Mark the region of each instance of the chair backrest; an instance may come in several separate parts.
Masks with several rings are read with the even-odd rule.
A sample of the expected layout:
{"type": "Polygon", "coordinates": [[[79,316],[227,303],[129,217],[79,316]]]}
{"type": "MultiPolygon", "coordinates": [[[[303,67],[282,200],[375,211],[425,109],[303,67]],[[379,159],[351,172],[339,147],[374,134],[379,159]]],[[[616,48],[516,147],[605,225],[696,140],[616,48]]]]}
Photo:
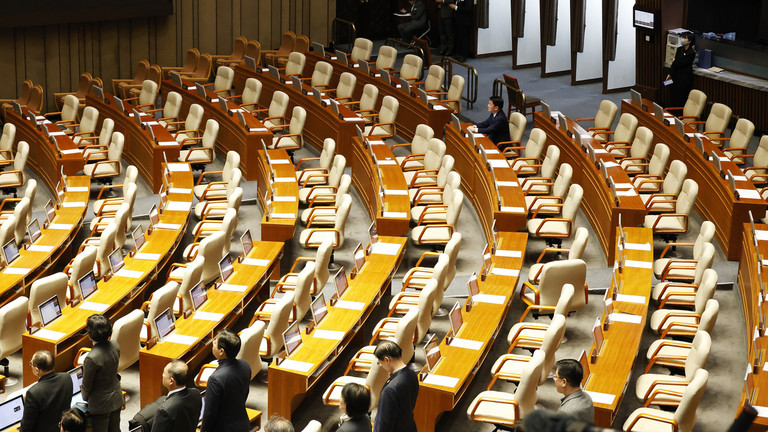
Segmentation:
{"type": "Polygon", "coordinates": [[[529,361],[523,366],[523,370],[520,381],[513,396],[513,400],[517,401],[521,418],[523,418],[534,409],[537,400],[537,396],[536,392],[541,374],[544,367],[545,353],[541,350],[536,350],[529,361]]]}
{"type": "Polygon", "coordinates": [[[261,52],[261,45],[259,41],[255,40],[251,40],[247,44],[244,55],[253,58],[257,64],[260,62],[261,52]]]}
{"type": "Polygon", "coordinates": [[[376,62],[376,69],[392,69],[397,58],[397,51],[394,47],[386,45],[382,45],[379,49],[378,56],[376,62]]]}
{"type": "Polygon", "coordinates": [[[336,99],[347,99],[352,98],[356,85],[356,76],[349,72],[342,72],[340,76],[336,91],[336,99]]]}
{"type": "Polygon", "coordinates": [[[136,166],[134,165],[130,165],[126,168],[124,178],[124,186],[129,183],[136,183],[138,176],[138,170],[136,166]]]}
{"type": "Polygon", "coordinates": [[[692,380],[689,385],[685,387],[680,403],[674,413],[673,418],[677,423],[677,430],[681,432],[691,432],[696,422],[696,411],[705,389],[708,379],[708,372],[703,368],[696,371],[692,380]]]}
{"type": "Polygon", "coordinates": [[[753,166],[768,166],[768,135],[763,135],[761,138],[753,160],[753,166]]]}
{"type": "Polygon", "coordinates": [[[534,127],[531,131],[529,135],[529,139],[525,147],[524,153],[525,157],[540,159],[545,145],[547,140],[546,132],[539,128],[534,127]]]}
{"type": "Polygon", "coordinates": [[[509,127],[510,137],[511,141],[521,142],[526,128],[527,122],[526,117],[522,114],[518,112],[513,112],[509,117],[508,124],[509,122],[509,127]]]}
{"type": "Polygon", "coordinates": [[[573,284],[567,283],[563,285],[560,295],[557,302],[555,306],[554,315],[561,315],[566,316],[569,312],[569,306],[575,294],[575,290],[573,284]]]}
{"type": "Polygon", "coordinates": [[[227,155],[223,169],[222,176],[223,181],[228,181],[232,179],[235,174],[235,169],[239,169],[240,163],[240,157],[239,153],[233,150],[229,150],[227,155]]]}
{"type": "Polygon", "coordinates": [[[698,191],[698,184],[692,179],[686,179],[683,183],[683,187],[678,197],[676,205],[676,212],[689,215],[695,203],[698,191]]]}
{"type": "MultiPolygon", "coordinates": [[[[289,126],[289,133],[294,134],[301,134],[303,130],[306,120],[306,111],[302,106],[296,105],[293,109],[291,118],[289,126]]],[[[302,145],[302,141],[300,136],[296,137],[290,137],[298,141],[298,145],[302,145]]]]}
{"type": "Polygon", "coordinates": [[[15,226],[14,235],[15,241],[17,245],[21,245],[26,234],[26,221],[31,218],[31,201],[29,197],[22,197],[18,204],[16,206],[13,211],[17,222],[15,226]]]}
{"type": "Polygon", "coordinates": [[[239,36],[235,38],[233,46],[233,50],[230,56],[229,55],[229,60],[234,60],[232,61],[240,60],[243,58],[248,40],[245,36],[239,36]]]}
{"type": "Polygon", "coordinates": [[[316,263],[312,261],[307,261],[304,267],[298,274],[296,287],[294,291],[294,302],[296,310],[296,320],[301,321],[309,310],[312,301],[311,292],[314,280],[316,263]]]}
{"type": "Polygon", "coordinates": [[[566,284],[571,284],[578,293],[574,294],[568,312],[584,309],[585,303],[585,297],[579,293],[583,289],[586,277],[586,263],[580,259],[576,260],[570,260],[554,261],[546,263],[542,269],[539,288],[541,305],[548,306],[555,306],[559,300],[562,287],[566,284]]]}
{"type": "Polygon", "coordinates": [[[17,100],[21,106],[26,106],[30,99],[31,91],[34,86],[33,80],[28,79],[23,81],[17,100]]]}
{"type": "Polygon", "coordinates": [[[214,83],[214,90],[218,91],[221,90],[229,90],[232,88],[234,77],[234,71],[231,67],[225,66],[220,66],[217,70],[216,77],[214,83]]]}
{"type": "MultiPolygon", "coordinates": [[[[238,210],[234,208],[228,208],[225,213],[220,230],[221,233],[222,231],[225,235],[225,239],[222,245],[222,256],[228,254],[230,251],[231,243],[231,239],[237,226],[238,210]]],[[[236,188],[237,190],[242,188],[236,188]]]]}
{"type": "Polygon", "coordinates": [[[461,232],[455,231],[448,242],[445,247],[444,252],[449,257],[449,262],[447,268],[447,272],[444,283],[444,287],[450,286],[455,277],[456,271],[456,263],[462,240],[461,232]]]}
{"type": "Polygon", "coordinates": [[[13,164],[14,170],[23,171],[26,165],[27,160],[29,153],[29,144],[25,141],[19,141],[13,164]]]}
{"type": "Polygon", "coordinates": [[[76,96],[69,94],[64,97],[64,103],[61,110],[61,119],[64,121],[74,121],[77,116],[79,108],[79,101],[76,96]]]}
{"type": "Polygon", "coordinates": [[[465,82],[464,76],[458,75],[453,75],[446,97],[447,100],[452,101],[447,103],[454,111],[459,112],[461,111],[461,97],[463,93],[465,82]]]}
{"type": "Polygon", "coordinates": [[[372,52],[373,44],[371,40],[364,38],[356,38],[350,55],[351,63],[356,64],[360,60],[369,61],[372,52]]]}
{"type": "Polygon", "coordinates": [[[42,318],[39,309],[40,305],[52,297],[57,296],[60,307],[63,309],[66,304],[66,294],[68,278],[65,273],[59,272],[39,279],[32,283],[29,293],[29,311],[32,323],[42,323],[42,318]]]}
{"type": "Polygon", "coordinates": [[[306,56],[300,52],[294,51],[289,54],[285,69],[285,75],[299,75],[303,74],[303,70],[306,62],[306,56]]]}
{"type": "Polygon", "coordinates": [[[71,265],[71,270],[68,283],[73,289],[75,298],[82,298],[82,292],[79,283],[79,279],[92,270],[96,260],[97,248],[94,246],[86,246],[84,250],[76,255],[73,259],[71,265]]]}
{"type": "Polygon", "coordinates": [[[682,188],[682,186],[687,176],[687,166],[683,161],[676,159],[671,162],[669,170],[662,184],[662,192],[668,194],[679,194],[682,188]]]}
{"type": "Polygon", "coordinates": [[[643,126],[637,128],[634,140],[633,139],[630,151],[630,156],[642,158],[647,158],[653,143],[653,134],[651,130],[643,126]]]}
{"type": "Polygon", "coordinates": [[[141,84],[145,80],[149,70],[150,64],[148,60],[144,59],[139,61],[137,65],[137,69],[132,82],[130,84],[135,85],[141,84]]]}
{"type": "Polygon", "coordinates": [[[201,278],[202,283],[208,283],[219,276],[219,268],[218,263],[223,255],[223,243],[229,240],[225,238],[226,234],[222,231],[218,231],[207,237],[200,242],[198,249],[198,256],[201,256],[205,258],[201,278]]]}
{"type": "MultiPolygon", "coordinates": [[[[731,108],[724,104],[720,103],[714,103],[711,108],[710,112],[705,124],[705,132],[719,132],[723,133],[727,127],[732,114],[731,108]]],[[[712,137],[719,137],[724,135],[712,134],[712,137]]]]}
{"type": "Polygon", "coordinates": [[[563,204],[562,217],[570,220],[574,221],[582,200],[583,194],[583,188],[578,184],[572,184],[569,189],[569,191],[563,204]]]}
{"type": "MultiPolygon", "coordinates": [[[[0,243],[4,244],[14,238],[14,232],[17,220],[15,215],[11,214],[0,226],[0,243]]],[[[4,262],[6,261],[4,256],[0,259],[4,262]]]]}
{"type": "Polygon", "coordinates": [[[189,130],[199,130],[201,125],[204,113],[204,110],[202,106],[198,104],[191,104],[185,121],[184,129],[189,130]]]}
{"type": "Polygon", "coordinates": [[[211,55],[207,53],[204,53],[199,56],[197,64],[191,78],[196,79],[206,79],[210,76],[212,67],[212,59],[211,55]]]}
{"type": "Polygon", "coordinates": [[[568,259],[581,259],[584,251],[586,247],[588,240],[588,230],[584,227],[577,228],[573,237],[573,241],[569,250],[568,259]]]}
{"type": "Polygon", "coordinates": [[[719,312],[719,302],[715,299],[711,299],[707,301],[707,302],[702,313],[700,313],[700,317],[699,322],[698,329],[711,333],[712,330],[716,322],[719,312]]]}
{"type": "Polygon", "coordinates": [[[343,197],[343,196],[349,193],[349,189],[351,185],[351,175],[347,174],[343,174],[341,177],[334,200],[334,205],[339,206],[343,197]]]}
{"type": "Polygon", "coordinates": [[[688,98],[683,108],[683,116],[690,117],[684,120],[688,122],[694,121],[699,119],[706,105],[707,98],[706,94],[701,91],[693,88],[689,93],[688,98]]]}
{"type": "Polygon", "coordinates": [[[197,48],[191,48],[186,51],[185,57],[185,61],[180,71],[186,73],[193,72],[197,63],[200,53],[197,48]]]}
{"type": "Polygon", "coordinates": [[[463,192],[460,190],[454,190],[452,198],[448,205],[446,213],[446,222],[450,225],[456,230],[457,226],[458,219],[462,209],[464,196],[463,192]]]}
{"type": "Polygon", "coordinates": [[[228,197],[241,185],[242,179],[242,171],[238,168],[233,168],[231,171],[231,178],[227,181],[226,186],[226,193],[228,197]]]}
{"type": "Polygon", "coordinates": [[[402,358],[412,358],[414,353],[414,347],[413,338],[415,334],[419,312],[419,308],[410,308],[406,314],[398,320],[395,332],[394,340],[402,350],[402,358]]]}
{"type": "Polygon", "coordinates": [[[340,154],[336,154],[333,158],[333,162],[329,171],[328,176],[328,185],[336,187],[339,185],[340,181],[346,167],[346,158],[340,154]]]}
{"type": "Polygon", "coordinates": [[[159,88],[157,83],[148,79],[143,81],[139,98],[139,105],[151,104],[154,108],[154,104],[156,100],[159,88]]]}
{"type": "Polygon", "coordinates": [[[694,279],[693,283],[699,285],[702,281],[704,276],[705,270],[710,269],[713,263],[715,250],[713,245],[707,241],[703,246],[701,255],[697,261],[694,270],[694,279]]]}
{"type": "Polygon", "coordinates": [[[26,322],[29,300],[26,296],[20,296],[0,308],[0,358],[5,358],[21,349],[22,345],[22,335],[27,332],[26,322]]]}
{"type": "Polygon", "coordinates": [[[708,242],[712,242],[715,232],[715,226],[713,222],[709,221],[703,221],[700,230],[699,234],[696,238],[694,242],[693,249],[693,259],[699,259],[703,251],[704,244],[708,242]]]}
{"type": "Polygon", "coordinates": [[[281,91],[275,91],[273,94],[272,99],[270,103],[268,113],[270,117],[284,117],[287,111],[289,100],[287,94],[281,91]]]}
{"type": "Polygon", "coordinates": [[[139,360],[139,355],[141,348],[140,336],[144,315],[142,311],[138,309],[134,309],[133,311],[115,321],[113,328],[111,339],[118,343],[120,350],[120,354],[118,366],[118,372],[121,372],[139,360]]]}
{"type": "Polygon", "coordinates": [[[598,111],[595,117],[594,124],[595,128],[601,128],[610,129],[614,121],[616,113],[618,112],[618,108],[616,104],[608,99],[601,101],[598,111]]]}
{"type": "Polygon", "coordinates": [[[553,369],[555,362],[555,352],[559,349],[566,329],[566,323],[565,316],[561,314],[555,314],[552,319],[552,320],[544,334],[542,344],[540,350],[545,353],[545,359],[539,383],[539,385],[543,384],[548,378],[549,373],[553,369]]]}
{"type": "Polygon", "coordinates": [[[648,174],[658,176],[660,179],[666,169],[670,154],[670,149],[666,144],[662,143],[657,143],[654,148],[653,154],[649,163],[648,168],[648,174]]]}
{"type": "Polygon", "coordinates": [[[359,105],[360,110],[374,110],[376,103],[378,99],[378,89],[375,85],[371,84],[366,84],[363,89],[363,92],[360,100],[359,105]]]}
{"type": "Polygon", "coordinates": [[[420,57],[413,54],[407,54],[404,58],[402,66],[400,72],[400,77],[410,80],[415,80],[420,78],[422,70],[423,61],[420,57]]]}
{"type": "Polygon", "coordinates": [[[99,118],[99,113],[97,109],[93,107],[86,107],[83,111],[82,117],[80,121],[79,132],[94,132],[99,118]]]}
{"type": "Polygon", "coordinates": [[[365,381],[365,385],[370,389],[370,401],[369,410],[372,410],[377,407],[378,399],[382,389],[389,379],[389,373],[384,370],[379,364],[376,360],[372,364],[365,381]]]}
{"type": "Polygon", "coordinates": [[[2,135],[0,137],[0,150],[11,150],[15,139],[16,132],[16,128],[14,124],[9,122],[6,122],[3,127],[2,135]]]}
{"type": "Polygon", "coordinates": [[[421,124],[417,125],[415,132],[414,137],[411,143],[411,154],[425,154],[427,151],[428,143],[434,136],[434,131],[428,124],[421,124]]]}
{"type": "Polygon", "coordinates": [[[455,171],[451,171],[448,175],[448,178],[443,187],[443,193],[442,198],[443,204],[447,205],[452,200],[454,191],[458,190],[460,189],[461,179],[459,174],[455,171]]]}
{"type": "Polygon", "coordinates": [[[428,141],[424,159],[424,169],[431,170],[438,170],[442,163],[442,159],[446,152],[446,146],[444,142],[438,138],[432,138],[428,141]]]}
{"type": "Polygon", "coordinates": [[[445,291],[449,285],[447,277],[449,272],[450,258],[446,253],[440,253],[436,264],[435,264],[431,278],[436,281],[438,285],[433,300],[432,311],[432,315],[436,314],[441,306],[445,291]]]}
{"type": "Polygon", "coordinates": [[[445,77],[445,69],[438,65],[431,65],[428,70],[428,74],[425,80],[424,87],[424,91],[438,91],[441,87],[445,77]]]}
{"type": "Polygon", "coordinates": [[[262,362],[259,353],[260,346],[262,341],[266,326],[264,321],[257,320],[253,325],[242,330],[239,334],[241,341],[241,348],[236,358],[245,360],[249,365],[251,370],[251,374],[250,378],[252,379],[262,370],[262,362]]]}
{"type": "Polygon", "coordinates": [[[344,242],[345,236],[345,227],[348,216],[350,211],[351,205],[351,196],[347,193],[342,199],[341,204],[336,214],[335,222],[334,227],[339,233],[339,242],[338,247],[342,246],[344,242]]]}
{"type": "Polygon", "coordinates": [[[315,265],[314,279],[316,286],[316,291],[320,292],[330,277],[329,265],[333,250],[333,241],[330,239],[326,239],[321,243],[316,252],[315,265]]]}
{"type": "Polygon", "coordinates": [[[685,377],[690,380],[698,369],[705,367],[711,350],[711,337],[709,333],[704,331],[698,330],[693,339],[690,350],[689,350],[684,363],[684,369],[685,377]]]}
{"type": "Polygon", "coordinates": [[[124,146],[124,135],[120,132],[113,132],[111,141],[107,152],[107,156],[109,160],[120,161],[123,152],[124,146]]]}
{"type": "Polygon", "coordinates": [[[336,141],[332,138],[329,137],[324,139],[323,144],[323,148],[319,157],[318,166],[327,170],[330,169],[331,164],[335,156],[336,146],[336,141]]]}
{"type": "Polygon", "coordinates": [[[434,300],[439,290],[439,282],[434,278],[430,278],[423,288],[419,297],[417,308],[419,312],[416,329],[416,341],[420,341],[425,337],[429,330],[433,314],[434,300]]]}
{"type": "Polygon", "coordinates": [[[109,146],[111,142],[112,136],[114,132],[114,121],[110,118],[105,118],[102,123],[99,135],[99,144],[109,146]]]}
{"type": "Polygon", "coordinates": [[[114,222],[108,224],[106,228],[102,232],[99,240],[99,244],[97,252],[97,264],[94,268],[94,273],[97,278],[101,278],[109,269],[108,255],[115,249],[115,236],[117,228],[116,223],[114,222]]]}
{"type": "Polygon", "coordinates": [[[571,184],[573,169],[571,165],[567,163],[563,163],[560,167],[552,189],[552,195],[559,197],[565,197],[565,195],[569,189],[571,184]]]}
{"type": "MultiPolygon", "coordinates": [[[[24,197],[28,197],[31,203],[35,202],[36,193],[37,189],[37,181],[34,179],[29,179],[27,182],[24,194],[24,197]]],[[[25,225],[28,225],[31,221],[31,211],[27,218],[24,222],[25,225]]]]}
{"type": "Polygon", "coordinates": [[[178,118],[180,113],[182,102],[182,98],[180,94],[174,91],[172,91],[167,93],[166,98],[163,109],[163,118],[178,118]]]}
{"type": "Polygon", "coordinates": [[[146,320],[150,325],[151,330],[147,337],[158,337],[158,330],[155,323],[155,318],[169,308],[172,310],[179,288],[178,282],[172,281],[168,281],[165,285],[153,292],[150,301],[149,309],[147,313],[146,320]]]}
{"type": "Polygon", "coordinates": [[[393,134],[394,132],[395,124],[399,108],[399,102],[394,96],[386,95],[382,100],[382,105],[379,114],[379,123],[392,123],[392,125],[385,126],[385,128],[390,130],[393,134]]]}
{"type": "Polygon", "coordinates": [[[198,256],[188,264],[185,270],[178,290],[178,294],[181,299],[181,312],[183,313],[192,310],[194,304],[191,294],[191,289],[200,282],[204,265],[205,257],[198,253],[198,256]]]}
{"type": "Polygon", "coordinates": [[[613,141],[626,142],[632,142],[634,139],[635,133],[638,126],[638,121],[635,116],[629,113],[622,113],[618,124],[613,135],[613,141]]]}
{"type": "Polygon", "coordinates": [[[697,313],[701,314],[704,310],[708,301],[713,298],[716,288],[718,280],[718,274],[714,269],[706,268],[703,272],[703,274],[694,298],[694,307],[697,313]]]}
{"type": "Polygon", "coordinates": [[[308,36],[304,35],[299,35],[296,39],[294,44],[293,51],[298,52],[304,54],[308,52],[310,45],[308,36]]]}
{"type": "Polygon", "coordinates": [[[242,105],[254,105],[259,103],[261,91],[262,91],[262,82],[254,78],[248,78],[246,81],[241,98],[242,105]]]}
{"type": "Polygon", "coordinates": [[[325,61],[318,61],[315,66],[311,79],[311,86],[328,86],[332,77],[333,73],[333,66],[329,63],[325,61]]]}
{"type": "Polygon", "coordinates": [[[160,66],[155,64],[151,66],[149,70],[148,69],[147,80],[149,80],[155,82],[158,86],[158,88],[161,84],[162,78],[162,70],[160,66]]]}
{"type": "Polygon", "coordinates": [[[215,143],[217,139],[219,131],[219,123],[215,119],[211,118],[206,121],[206,126],[202,138],[201,143],[202,147],[214,148],[215,143]]]}
{"type": "Polygon", "coordinates": [[[282,34],[281,40],[281,44],[278,50],[277,55],[286,55],[293,50],[296,40],[296,34],[292,31],[287,31],[282,34]]]}
{"type": "Polygon", "coordinates": [[[547,149],[540,171],[540,176],[550,179],[554,177],[555,170],[559,166],[560,148],[554,145],[549,145],[547,149]]]}
{"type": "Polygon", "coordinates": [[[755,128],[754,123],[745,118],[739,118],[736,124],[728,142],[728,147],[733,148],[739,148],[743,149],[747,147],[754,134],[755,128]]]}
{"type": "Polygon", "coordinates": [[[449,172],[452,172],[455,164],[455,159],[450,155],[446,154],[443,159],[442,164],[438,172],[437,177],[437,185],[440,187],[444,187],[448,179],[449,172]]]}
{"type": "Polygon", "coordinates": [[[270,339],[270,350],[262,356],[267,358],[271,358],[281,350],[284,344],[283,332],[287,329],[294,297],[293,291],[289,291],[279,299],[272,309],[270,320],[265,330],[264,335],[270,339]]]}

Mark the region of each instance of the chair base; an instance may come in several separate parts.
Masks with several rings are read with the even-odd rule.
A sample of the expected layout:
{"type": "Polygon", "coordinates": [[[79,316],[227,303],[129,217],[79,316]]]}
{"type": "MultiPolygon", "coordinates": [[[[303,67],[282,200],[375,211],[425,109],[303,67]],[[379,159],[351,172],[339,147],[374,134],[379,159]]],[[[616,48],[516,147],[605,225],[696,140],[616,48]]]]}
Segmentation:
{"type": "Polygon", "coordinates": [[[191,165],[191,168],[194,172],[203,171],[205,170],[206,164],[204,163],[193,163],[189,165],[191,165]]]}
{"type": "MultiPolygon", "coordinates": [[[[664,233],[660,235],[662,239],[665,243],[676,242],[678,236],[677,234],[665,233],[664,233]]],[[[675,246],[674,248],[673,246],[673,251],[676,250],[675,246]]]]}
{"type": "Polygon", "coordinates": [[[519,426],[511,426],[496,424],[494,424],[495,430],[494,428],[493,432],[500,431],[508,431],[512,432],[521,430],[519,426]]]}
{"type": "Polygon", "coordinates": [[[436,317],[443,317],[448,315],[449,311],[446,309],[442,307],[440,307],[435,314],[436,317]]]}
{"type": "Polygon", "coordinates": [[[18,193],[16,188],[2,188],[1,191],[3,195],[13,195],[14,198],[18,198],[17,193],[18,193]]]}
{"type": "Polygon", "coordinates": [[[18,383],[19,385],[19,379],[12,377],[10,377],[6,376],[5,382],[5,386],[8,387],[12,387],[17,385],[18,383]]]}
{"type": "Polygon", "coordinates": [[[552,247],[561,248],[562,244],[562,239],[558,238],[546,238],[545,241],[547,246],[552,247]]]}

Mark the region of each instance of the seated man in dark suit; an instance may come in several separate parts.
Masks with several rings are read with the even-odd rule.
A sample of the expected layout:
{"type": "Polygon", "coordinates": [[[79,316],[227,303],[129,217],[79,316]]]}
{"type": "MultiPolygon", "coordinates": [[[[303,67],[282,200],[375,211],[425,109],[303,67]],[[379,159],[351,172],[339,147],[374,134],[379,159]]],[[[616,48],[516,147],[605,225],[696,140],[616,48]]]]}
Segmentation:
{"type": "Polygon", "coordinates": [[[219,362],[219,366],[211,375],[207,383],[206,400],[201,428],[201,432],[248,432],[250,427],[245,405],[249,392],[249,387],[251,375],[250,367],[246,361],[236,357],[241,347],[240,336],[228,329],[224,329],[215,338],[212,345],[213,354],[219,362]]]}
{"type": "Polygon", "coordinates": [[[62,412],[70,408],[73,391],[73,384],[69,374],[61,372],[53,372],[54,366],[54,357],[51,352],[43,350],[35,352],[30,362],[33,374],[39,378],[38,382],[30,387],[26,394],[24,402],[24,412],[21,422],[20,431],[25,432],[53,432],[59,430],[58,424],[62,412]]]}
{"type": "MultiPolygon", "coordinates": [[[[413,40],[413,36],[419,36],[419,33],[426,28],[428,18],[425,5],[421,0],[408,0],[411,5],[410,14],[410,21],[398,24],[397,29],[401,36],[401,40],[407,43],[412,43],[413,40]]],[[[408,12],[404,9],[400,9],[400,13],[404,14],[408,12]]]]}
{"type": "Polygon", "coordinates": [[[185,362],[175,359],[165,367],[162,376],[162,385],[168,389],[168,393],[157,411],[152,423],[152,432],[195,432],[198,422],[202,405],[202,399],[199,391],[194,388],[187,388],[188,374],[188,368],[185,362]]]}
{"type": "Polygon", "coordinates": [[[504,103],[502,97],[492,96],[489,101],[488,106],[488,110],[491,114],[485,121],[478,123],[473,127],[468,128],[472,132],[486,134],[491,141],[495,144],[501,142],[510,140],[509,128],[508,121],[503,109],[504,103]]]}

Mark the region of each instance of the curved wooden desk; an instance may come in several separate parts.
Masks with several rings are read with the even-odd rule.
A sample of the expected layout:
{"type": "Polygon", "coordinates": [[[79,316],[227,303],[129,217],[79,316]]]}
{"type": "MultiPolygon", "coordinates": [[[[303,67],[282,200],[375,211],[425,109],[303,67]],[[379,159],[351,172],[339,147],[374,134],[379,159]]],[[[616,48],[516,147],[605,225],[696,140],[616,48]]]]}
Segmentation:
{"type": "MultiPolygon", "coordinates": [[[[36,381],[28,362],[36,351],[43,349],[50,351],[56,356],[56,371],[66,371],[72,363],[78,349],[89,343],[87,337],[81,332],[85,327],[87,318],[94,313],[103,313],[112,321],[139,307],[143,301],[146,289],[157,277],[158,272],[169,262],[186,231],[193,198],[192,188],[193,184],[192,173],[188,164],[182,163],[170,163],[169,167],[170,173],[169,181],[168,208],[160,216],[160,228],[155,228],[152,234],[145,234],[147,241],[141,250],[142,254],[157,254],[151,259],[138,259],[126,255],[123,269],[107,281],[102,280],[98,281],[97,290],[87,300],[73,307],[64,307],[61,316],[42,329],[34,333],[25,333],[22,338],[22,350],[24,361],[23,377],[25,386],[36,381]]],[[[164,176],[156,180],[162,184],[164,176]]]]}
{"type": "MultiPolygon", "coordinates": [[[[728,260],[739,260],[741,251],[742,225],[749,221],[748,216],[749,210],[755,215],[764,215],[767,205],[766,201],[762,199],[752,183],[748,181],[739,167],[729,160],[723,160],[725,154],[707,139],[702,139],[704,148],[708,153],[715,152],[721,159],[722,169],[734,174],[736,186],[744,195],[740,199],[736,198],[727,181],[722,178],[711,161],[706,161],[698,151],[693,141],[684,140],[677,132],[674,125],[668,126],[648,111],[625,100],[622,103],[622,111],[632,114],[638,119],[640,125],[647,127],[654,133],[654,142],[663,142],[669,146],[671,160],[679,159],[685,162],[688,167],[688,178],[694,179],[698,183],[699,191],[695,206],[702,219],[712,221],[716,227],[716,236],[728,260]]],[[[644,99],[643,104],[648,108],[652,108],[652,102],[644,99]]],[[[693,128],[686,126],[686,133],[696,133],[693,128]]]]}
{"type": "MultiPolygon", "coordinates": [[[[466,301],[462,311],[463,323],[455,338],[476,341],[477,349],[449,345],[444,337],[440,345],[441,359],[433,371],[420,381],[419,391],[414,414],[419,432],[433,432],[442,413],[453,410],[461,399],[491,348],[501,328],[513,298],[527,243],[527,233],[501,232],[498,248],[492,259],[492,268],[484,281],[478,280],[481,294],[485,296],[486,300],[478,300],[469,313],[466,312],[466,301]]],[[[426,365],[422,372],[426,372],[426,365]]]]}
{"type": "MultiPolygon", "coordinates": [[[[495,220],[497,230],[513,232],[525,229],[528,215],[524,195],[519,185],[517,175],[503,156],[499,152],[496,147],[485,135],[475,134],[475,142],[486,154],[487,164],[481,154],[474,149],[468,137],[466,139],[453,125],[448,124],[444,136],[448,154],[455,158],[455,170],[461,175],[463,188],[478,214],[489,244],[493,243],[494,235],[492,228],[495,220]]],[[[462,132],[467,133],[466,128],[470,123],[462,125],[462,132]]]]}
{"type": "MultiPolygon", "coordinates": [[[[613,179],[621,196],[615,197],[602,172],[581,148],[575,135],[571,137],[556,124],[546,118],[540,111],[534,114],[535,126],[545,131],[547,135],[547,143],[556,145],[561,149],[560,163],[569,163],[573,168],[572,183],[581,185],[584,191],[581,207],[589,220],[599,240],[608,263],[612,263],[615,257],[616,235],[620,214],[623,227],[642,225],[646,214],[645,206],[633,186],[629,177],[600,143],[590,137],[584,140],[584,145],[590,145],[595,151],[596,160],[605,162],[609,177],[613,179]]],[[[567,119],[569,132],[584,136],[588,133],[572,120],[567,119]]]]}
{"type": "Polygon", "coordinates": [[[86,105],[95,107],[100,113],[97,130],[101,125],[104,118],[112,118],[115,124],[114,130],[123,133],[125,137],[123,155],[124,159],[137,167],[139,172],[155,194],[159,192],[163,177],[162,165],[165,157],[169,162],[176,160],[179,156],[180,145],[176,142],[168,131],[151,117],[145,114],[141,115],[142,127],[139,126],[133,118],[133,106],[129,103],[124,103],[124,107],[130,115],[117,110],[112,95],[105,94],[105,101],[96,98],[90,93],[86,97],[86,105]],[[151,127],[155,137],[156,141],[152,141],[146,127],[151,127]]]}
{"type": "Polygon", "coordinates": [[[139,354],[140,375],[143,377],[140,388],[141,406],[145,406],[166,392],[160,379],[166,365],[176,358],[182,359],[188,364],[190,371],[196,370],[211,353],[211,344],[218,330],[234,325],[241,317],[250,304],[262,291],[265,285],[269,288],[268,277],[278,265],[283,247],[281,242],[254,242],[253,249],[243,263],[233,262],[234,272],[221,289],[210,288],[207,292],[208,299],[200,308],[187,318],[182,317],[176,320],[174,331],[150,349],[143,347],[139,354]]]}
{"type": "MultiPolygon", "coordinates": [[[[264,212],[261,223],[261,236],[262,240],[285,242],[293,237],[296,224],[299,204],[298,199],[299,186],[297,182],[295,169],[285,149],[273,149],[268,151],[270,163],[265,165],[269,172],[262,176],[269,180],[261,183],[266,191],[267,184],[272,190],[272,202],[271,207],[264,212]]],[[[263,193],[260,193],[259,199],[262,203],[262,209],[267,205],[263,200],[263,193]]]]}
{"type": "Polygon", "coordinates": [[[357,78],[357,82],[353,97],[358,101],[366,84],[372,84],[379,89],[379,100],[388,95],[397,98],[400,104],[396,123],[398,135],[408,140],[412,139],[419,124],[427,124],[433,129],[437,138],[443,138],[443,126],[451,120],[450,116],[453,112],[449,107],[439,104],[430,107],[420,100],[417,91],[413,91],[415,96],[408,96],[400,89],[393,85],[389,85],[379,77],[374,65],[370,65],[373,76],[361,72],[357,66],[352,67],[343,65],[339,62],[325,59],[312,52],[307,52],[306,57],[306,63],[304,69],[305,75],[311,76],[317,61],[327,61],[333,65],[333,77],[331,81],[331,88],[335,88],[338,83],[341,73],[346,72],[353,73],[357,78]]]}
{"type": "Polygon", "coordinates": [[[309,335],[302,331],[302,343],[291,355],[280,362],[274,360],[269,367],[268,398],[270,415],[277,414],[290,419],[293,412],[327,369],[350,343],[361,328],[385,292],[389,291],[391,281],[402,259],[405,249],[406,237],[379,236],[378,242],[374,244],[365,264],[355,278],[349,281],[349,286],[342,299],[333,306],[327,303],[328,314],[309,335]],[[325,331],[323,337],[319,336],[319,331],[325,331]],[[328,339],[330,334],[339,337],[328,339]]]}

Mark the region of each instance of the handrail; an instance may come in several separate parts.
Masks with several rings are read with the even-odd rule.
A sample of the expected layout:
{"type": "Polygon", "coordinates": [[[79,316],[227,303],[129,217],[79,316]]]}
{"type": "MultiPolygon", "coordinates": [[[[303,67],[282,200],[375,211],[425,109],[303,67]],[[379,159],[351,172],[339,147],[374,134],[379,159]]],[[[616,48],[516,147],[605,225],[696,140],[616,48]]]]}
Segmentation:
{"type": "Polygon", "coordinates": [[[347,36],[352,36],[347,40],[349,41],[350,51],[355,39],[357,38],[357,33],[355,23],[341,18],[334,18],[332,22],[332,33],[333,37],[332,44],[335,47],[340,44],[339,24],[345,25],[348,30],[347,36]]]}
{"type": "Polygon", "coordinates": [[[453,64],[466,68],[465,87],[465,94],[462,94],[461,98],[465,101],[469,109],[473,109],[475,103],[477,99],[478,83],[478,75],[477,71],[473,66],[450,57],[443,57],[439,65],[446,70],[443,86],[447,89],[450,85],[450,81],[453,76],[453,64]]]}
{"type": "Polygon", "coordinates": [[[500,78],[495,78],[493,85],[493,96],[503,97],[502,92],[502,88],[506,86],[507,90],[515,92],[517,96],[517,100],[516,102],[518,107],[524,107],[526,104],[526,98],[525,94],[522,90],[511,85],[500,78]]]}

